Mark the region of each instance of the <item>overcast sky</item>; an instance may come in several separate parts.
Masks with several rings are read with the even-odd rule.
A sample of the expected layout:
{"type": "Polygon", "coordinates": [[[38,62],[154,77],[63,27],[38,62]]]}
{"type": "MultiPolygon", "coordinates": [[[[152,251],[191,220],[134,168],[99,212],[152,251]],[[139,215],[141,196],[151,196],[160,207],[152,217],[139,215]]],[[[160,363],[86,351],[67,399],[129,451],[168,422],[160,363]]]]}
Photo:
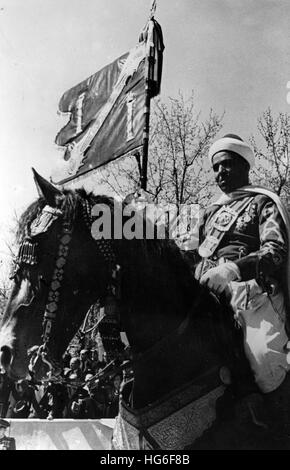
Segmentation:
{"type": "MultiPolygon", "coordinates": [[[[11,213],[15,208],[19,213],[37,195],[33,184],[30,167],[34,167],[47,178],[61,155],[53,143],[56,134],[64,122],[57,114],[58,102],[63,92],[89,76],[134,46],[148,15],[151,0],[0,0],[0,127],[1,182],[0,187],[0,238],[5,236],[5,226],[11,219],[11,213]]],[[[176,96],[179,90],[188,94],[193,89],[196,96],[197,107],[206,115],[211,107],[219,113],[226,111],[222,133],[234,132],[246,139],[256,131],[256,119],[269,105],[276,112],[290,112],[286,99],[287,84],[290,80],[289,36],[290,0],[157,0],[156,18],[163,28],[165,46],[162,91],[161,97],[176,96]]],[[[4,245],[0,243],[0,259],[4,245]]]]}

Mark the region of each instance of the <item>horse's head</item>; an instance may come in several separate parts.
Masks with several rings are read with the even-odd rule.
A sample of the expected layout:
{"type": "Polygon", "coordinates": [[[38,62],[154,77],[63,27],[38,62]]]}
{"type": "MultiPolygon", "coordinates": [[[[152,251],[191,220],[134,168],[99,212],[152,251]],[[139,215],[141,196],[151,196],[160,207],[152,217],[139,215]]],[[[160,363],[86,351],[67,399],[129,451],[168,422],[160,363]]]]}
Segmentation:
{"type": "MultiPolygon", "coordinates": [[[[104,295],[110,280],[114,258],[113,252],[106,246],[98,244],[93,238],[90,231],[90,220],[91,196],[77,191],[60,191],[36,174],[36,182],[42,196],[28,208],[21,218],[18,231],[20,246],[15,269],[12,291],[1,323],[0,338],[1,364],[14,380],[23,378],[28,374],[29,356],[28,351],[35,345],[40,346],[39,355],[54,362],[59,362],[69,342],[80,326],[89,307],[104,295]]],[[[45,375],[44,361],[38,361],[43,365],[35,370],[35,377],[39,379],[45,375]]]]}

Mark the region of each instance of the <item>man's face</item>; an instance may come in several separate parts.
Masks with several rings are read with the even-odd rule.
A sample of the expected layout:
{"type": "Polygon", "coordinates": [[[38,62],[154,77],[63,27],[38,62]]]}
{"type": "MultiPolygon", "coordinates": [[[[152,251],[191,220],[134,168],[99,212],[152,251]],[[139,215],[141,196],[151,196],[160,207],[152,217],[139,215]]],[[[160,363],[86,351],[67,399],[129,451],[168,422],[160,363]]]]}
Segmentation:
{"type": "Polygon", "coordinates": [[[4,427],[0,427],[0,439],[4,437],[5,433],[5,428],[4,427]]]}
{"type": "Polygon", "coordinates": [[[246,163],[243,158],[236,155],[232,155],[227,152],[220,152],[213,156],[212,162],[215,179],[217,183],[221,190],[225,193],[229,193],[236,189],[237,189],[246,184],[248,184],[248,176],[249,170],[246,163]]]}
{"type": "Polygon", "coordinates": [[[121,384],[121,378],[118,374],[114,379],[113,384],[115,388],[115,389],[119,389],[121,384]]]}
{"type": "Polygon", "coordinates": [[[92,352],[92,359],[94,360],[98,360],[98,351],[94,350],[92,352]]]}
{"type": "Polygon", "coordinates": [[[21,397],[24,393],[24,388],[19,384],[17,384],[16,387],[16,389],[20,396],[21,394],[21,397]]]}

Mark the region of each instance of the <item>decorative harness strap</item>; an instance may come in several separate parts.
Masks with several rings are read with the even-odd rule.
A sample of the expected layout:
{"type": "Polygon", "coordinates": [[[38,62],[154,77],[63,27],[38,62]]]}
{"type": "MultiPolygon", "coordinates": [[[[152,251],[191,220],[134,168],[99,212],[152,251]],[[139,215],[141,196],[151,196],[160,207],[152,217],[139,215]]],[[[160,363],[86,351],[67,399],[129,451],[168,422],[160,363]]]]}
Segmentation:
{"type": "Polygon", "coordinates": [[[232,203],[228,205],[224,205],[214,214],[209,223],[209,230],[207,235],[204,241],[200,246],[198,251],[201,257],[206,258],[212,256],[220,244],[224,236],[229,230],[242,212],[248,207],[254,198],[255,197],[248,197],[241,200],[236,200],[232,203]]]}
{"type": "MultiPolygon", "coordinates": [[[[108,239],[95,239],[95,241],[99,249],[99,250],[102,254],[107,262],[108,262],[112,265],[116,265],[117,264],[116,259],[116,255],[114,251],[113,246],[112,240],[108,239]]],[[[83,217],[86,225],[90,233],[91,233],[92,223],[93,225],[93,219],[91,215],[91,210],[92,208],[90,204],[87,200],[82,200],[83,217]]]]}
{"type": "MultiPolygon", "coordinates": [[[[64,219],[62,229],[62,235],[59,246],[55,269],[54,270],[48,295],[48,299],[45,310],[43,324],[43,341],[45,345],[50,338],[51,330],[53,321],[55,320],[58,308],[59,296],[59,290],[61,287],[61,282],[63,278],[64,269],[69,252],[69,246],[72,236],[74,220],[67,221],[69,220],[64,219]]],[[[96,240],[97,246],[107,262],[111,265],[116,265],[116,257],[111,245],[110,240],[105,240],[96,240]]],[[[90,205],[88,201],[83,201],[82,204],[83,212],[83,216],[87,227],[90,232],[92,222],[90,205]]],[[[115,276],[115,270],[113,270],[112,278],[115,276]]]]}
{"type": "Polygon", "coordinates": [[[44,345],[49,341],[53,322],[55,320],[58,308],[59,296],[60,298],[59,291],[61,287],[61,282],[63,278],[64,270],[65,265],[67,261],[69,250],[69,245],[72,237],[73,225],[73,221],[69,221],[64,218],[62,228],[62,236],[60,240],[55,268],[52,277],[51,285],[49,290],[47,303],[45,309],[43,323],[43,335],[42,337],[44,345]]]}
{"type": "MultiPolygon", "coordinates": [[[[62,286],[63,275],[69,252],[69,246],[72,238],[72,234],[74,226],[74,219],[69,220],[64,217],[62,227],[62,234],[58,249],[57,257],[48,294],[43,320],[43,328],[42,343],[38,350],[37,357],[47,364],[51,372],[55,372],[59,366],[49,356],[48,343],[51,337],[53,323],[56,319],[60,297],[60,290],[62,286]]],[[[110,285],[110,290],[112,294],[118,297],[119,276],[120,266],[117,265],[116,259],[111,240],[96,240],[96,244],[99,250],[112,271],[112,281],[110,285]]],[[[91,232],[92,219],[91,214],[91,207],[88,201],[82,201],[83,217],[89,232],[91,232]]],[[[61,211],[53,210],[52,208],[50,216],[54,221],[57,216],[62,215],[61,211]]],[[[51,224],[51,219],[49,224],[45,219],[40,225],[47,225],[46,230],[51,224]]],[[[39,219],[43,219],[43,214],[41,214],[39,219]]],[[[49,212],[46,206],[45,211],[49,212]]],[[[44,231],[42,226],[41,232],[44,231]]],[[[102,319],[103,314],[100,319],[102,319]]]]}

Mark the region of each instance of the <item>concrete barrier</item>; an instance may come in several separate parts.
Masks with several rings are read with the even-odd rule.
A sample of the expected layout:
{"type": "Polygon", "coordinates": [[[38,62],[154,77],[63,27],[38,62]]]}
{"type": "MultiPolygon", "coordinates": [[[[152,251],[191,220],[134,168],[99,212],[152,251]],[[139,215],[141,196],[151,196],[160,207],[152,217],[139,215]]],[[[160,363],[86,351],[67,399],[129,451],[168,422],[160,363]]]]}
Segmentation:
{"type": "Polygon", "coordinates": [[[110,450],[112,432],[115,420],[111,419],[87,420],[50,420],[24,419],[20,420],[16,419],[10,419],[10,426],[7,430],[6,435],[16,438],[16,450],[110,450]]]}

